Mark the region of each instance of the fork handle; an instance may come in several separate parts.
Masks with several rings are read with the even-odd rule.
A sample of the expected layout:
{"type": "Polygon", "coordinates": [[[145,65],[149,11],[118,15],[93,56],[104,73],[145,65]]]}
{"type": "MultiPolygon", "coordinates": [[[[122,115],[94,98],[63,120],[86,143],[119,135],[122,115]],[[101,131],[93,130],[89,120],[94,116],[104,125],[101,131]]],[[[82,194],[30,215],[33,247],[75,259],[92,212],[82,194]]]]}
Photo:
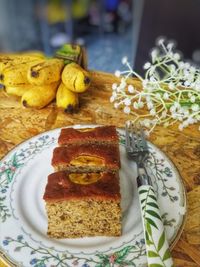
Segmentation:
{"type": "MultiPolygon", "coordinates": [[[[140,203],[142,214],[143,227],[145,236],[146,250],[148,265],[150,267],[156,266],[163,267],[170,267],[174,266],[169,247],[168,241],[166,236],[164,227],[157,200],[156,195],[152,186],[147,184],[139,186],[138,188],[140,203]]],[[[138,181],[143,182],[140,176],[139,174],[138,181]]],[[[146,179],[147,182],[147,176],[146,179]]]]}

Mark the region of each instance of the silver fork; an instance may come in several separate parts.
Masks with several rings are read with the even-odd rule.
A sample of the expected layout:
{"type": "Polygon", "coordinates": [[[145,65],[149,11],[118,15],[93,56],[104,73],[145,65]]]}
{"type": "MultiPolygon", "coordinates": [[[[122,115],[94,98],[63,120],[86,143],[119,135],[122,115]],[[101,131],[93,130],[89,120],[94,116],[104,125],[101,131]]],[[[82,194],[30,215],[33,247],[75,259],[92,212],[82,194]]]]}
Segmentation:
{"type": "Polygon", "coordinates": [[[147,172],[145,167],[145,163],[148,157],[149,153],[148,145],[145,137],[144,132],[141,126],[134,125],[132,122],[128,121],[126,124],[125,133],[126,137],[125,142],[126,150],[128,158],[136,162],[138,172],[137,181],[139,196],[142,218],[145,239],[147,260],[148,262],[148,266],[158,266],[169,267],[174,266],[172,258],[170,253],[168,241],[166,237],[165,231],[157,201],[156,195],[152,186],[151,179],[147,172]]]}
{"type": "Polygon", "coordinates": [[[151,179],[147,173],[145,165],[145,163],[148,157],[149,153],[149,151],[146,139],[142,127],[135,125],[131,122],[127,122],[125,131],[126,135],[126,150],[128,157],[136,162],[138,169],[138,173],[140,174],[138,177],[137,181],[138,185],[142,184],[140,185],[148,184],[152,185],[151,179]]]}

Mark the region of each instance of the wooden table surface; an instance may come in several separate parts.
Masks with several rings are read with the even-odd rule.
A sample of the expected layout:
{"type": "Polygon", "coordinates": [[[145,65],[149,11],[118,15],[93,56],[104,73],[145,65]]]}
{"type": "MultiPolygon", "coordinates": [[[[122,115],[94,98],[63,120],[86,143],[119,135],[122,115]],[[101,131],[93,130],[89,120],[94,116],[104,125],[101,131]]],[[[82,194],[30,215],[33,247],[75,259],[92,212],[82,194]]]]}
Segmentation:
{"type": "MultiPolygon", "coordinates": [[[[62,110],[58,110],[54,103],[43,109],[39,110],[22,108],[19,98],[7,96],[1,89],[0,96],[0,159],[18,144],[33,136],[45,131],[65,126],[76,124],[111,124],[119,127],[123,127],[126,120],[134,118],[129,115],[125,115],[122,111],[114,109],[112,104],[108,101],[111,95],[111,87],[112,83],[117,82],[117,78],[110,74],[92,71],[92,84],[89,90],[80,97],[81,106],[78,113],[71,115],[65,114],[62,110]]],[[[182,267],[191,267],[200,266],[200,131],[198,131],[198,125],[193,125],[183,131],[179,131],[176,126],[168,128],[156,127],[154,131],[149,138],[149,140],[164,151],[167,156],[172,160],[178,169],[183,179],[186,188],[188,205],[187,217],[183,232],[179,240],[173,249],[172,254],[175,262],[175,266],[182,267]]],[[[0,267],[5,265],[0,263],[0,267]]],[[[134,82],[138,84],[138,80],[134,82]]]]}

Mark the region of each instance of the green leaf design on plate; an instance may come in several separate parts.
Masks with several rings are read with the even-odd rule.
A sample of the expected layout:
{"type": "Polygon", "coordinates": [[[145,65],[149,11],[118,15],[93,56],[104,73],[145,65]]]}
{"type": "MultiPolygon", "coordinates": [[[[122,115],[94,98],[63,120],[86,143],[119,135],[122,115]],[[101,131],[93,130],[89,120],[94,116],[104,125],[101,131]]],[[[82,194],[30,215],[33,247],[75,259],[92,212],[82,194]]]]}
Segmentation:
{"type": "Polygon", "coordinates": [[[96,256],[100,259],[106,261],[108,261],[108,256],[103,254],[97,254],[96,256]]]}
{"type": "Polygon", "coordinates": [[[121,263],[122,259],[123,261],[125,257],[126,258],[128,254],[129,254],[131,249],[132,249],[132,246],[128,246],[123,249],[115,253],[116,257],[116,261],[117,263],[121,263]]]}
{"type": "Polygon", "coordinates": [[[165,233],[163,230],[162,234],[159,239],[158,246],[158,251],[160,251],[164,244],[165,240],[165,233]]]}
{"type": "Polygon", "coordinates": [[[149,250],[148,253],[148,257],[159,257],[158,253],[154,252],[156,251],[149,250]]]}
{"type": "Polygon", "coordinates": [[[146,213],[150,214],[152,216],[157,218],[157,219],[161,220],[160,215],[159,217],[159,213],[158,215],[155,211],[151,210],[146,210],[146,213]]]}
{"type": "Polygon", "coordinates": [[[55,266],[60,267],[69,266],[67,267],[75,266],[79,266],[109,267],[130,266],[134,267],[139,266],[135,262],[140,256],[144,256],[146,253],[144,239],[141,239],[140,242],[136,241],[134,245],[125,247],[118,251],[114,251],[108,254],[100,253],[96,254],[92,257],[84,255],[81,256],[69,254],[68,252],[64,253],[55,251],[54,248],[49,249],[44,247],[39,247],[29,244],[25,239],[23,235],[18,235],[17,238],[6,237],[3,241],[3,245],[7,247],[10,244],[17,247],[13,250],[17,253],[21,250],[29,250],[30,255],[34,255],[31,266],[36,267],[55,266]]]}

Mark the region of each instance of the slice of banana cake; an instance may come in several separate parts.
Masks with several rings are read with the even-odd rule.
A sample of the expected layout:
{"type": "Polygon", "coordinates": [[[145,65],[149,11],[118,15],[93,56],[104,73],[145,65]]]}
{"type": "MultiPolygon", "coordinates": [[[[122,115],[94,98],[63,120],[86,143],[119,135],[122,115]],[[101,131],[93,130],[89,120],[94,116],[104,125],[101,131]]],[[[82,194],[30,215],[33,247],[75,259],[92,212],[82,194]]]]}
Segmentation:
{"type": "Polygon", "coordinates": [[[78,171],[85,172],[95,172],[108,170],[115,171],[119,170],[120,166],[119,146],[111,144],[78,144],[76,145],[72,145],[65,147],[56,147],[53,152],[52,165],[54,167],[55,171],[66,170],[74,172],[78,171]]]}
{"type": "Polygon", "coordinates": [[[100,127],[90,128],[81,128],[77,129],[71,128],[65,128],[61,129],[61,131],[60,135],[58,139],[58,144],[61,146],[66,146],[72,144],[87,144],[85,143],[92,144],[96,143],[103,144],[118,144],[119,140],[115,126],[98,126],[100,127]]]}
{"type": "Polygon", "coordinates": [[[48,177],[48,182],[46,186],[45,192],[43,197],[46,203],[46,208],[48,219],[48,236],[55,238],[76,238],[90,236],[121,236],[121,213],[120,202],[121,198],[120,194],[119,177],[118,172],[82,173],[73,173],[65,171],[60,171],[50,174],[48,177]]]}

